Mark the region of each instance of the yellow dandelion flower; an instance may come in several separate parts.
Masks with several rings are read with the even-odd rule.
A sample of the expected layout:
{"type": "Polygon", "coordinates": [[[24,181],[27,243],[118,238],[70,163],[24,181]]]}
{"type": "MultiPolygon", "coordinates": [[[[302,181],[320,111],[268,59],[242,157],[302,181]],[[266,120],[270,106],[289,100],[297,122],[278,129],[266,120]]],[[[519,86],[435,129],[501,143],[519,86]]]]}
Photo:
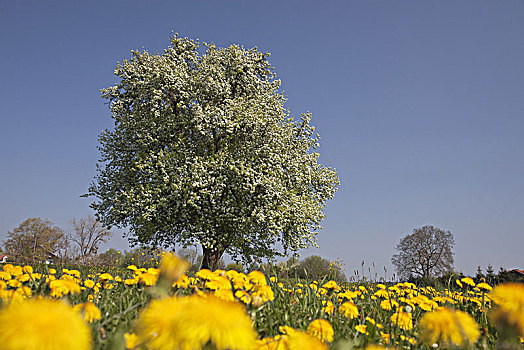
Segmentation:
{"type": "Polygon", "coordinates": [[[393,299],[386,299],[381,301],[380,306],[383,310],[391,310],[394,308],[398,307],[398,305],[399,305],[397,301],[393,299]]]}
{"type": "Polygon", "coordinates": [[[331,325],[327,320],[321,319],[317,319],[312,321],[309,325],[306,332],[320,339],[323,342],[333,342],[334,331],[331,325]]]}
{"type": "Polygon", "coordinates": [[[327,301],[323,300],[325,301],[322,301],[322,306],[323,304],[322,310],[328,314],[330,314],[330,315],[334,312],[335,308],[333,303],[330,301],[329,300],[327,301]]]}
{"type": "Polygon", "coordinates": [[[288,326],[280,326],[279,329],[280,332],[284,333],[284,335],[275,337],[278,341],[275,347],[262,348],[262,349],[289,350],[318,349],[327,350],[328,348],[326,344],[324,343],[317,337],[308,333],[300,331],[288,326]]]}
{"type": "Polygon", "coordinates": [[[374,326],[380,329],[384,328],[383,327],[380,323],[376,323],[376,322],[373,318],[369,317],[366,317],[366,321],[373,325],[374,326]]]}
{"type": "Polygon", "coordinates": [[[412,315],[403,311],[399,309],[390,317],[391,321],[395,324],[400,328],[406,330],[411,330],[413,327],[412,319],[412,315]]]}
{"type": "Polygon", "coordinates": [[[268,302],[274,300],[274,293],[272,289],[269,285],[258,285],[253,293],[253,295],[257,295],[261,297],[263,301],[264,302],[268,302]]]}
{"type": "Polygon", "coordinates": [[[13,288],[17,288],[21,286],[22,285],[22,281],[21,283],[18,279],[11,279],[13,280],[9,280],[7,283],[8,286],[13,288]]]}
{"type": "Polygon", "coordinates": [[[87,279],[84,282],[84,286],[88,288],[93,288],[95,286],[95,282],[93,280],[87,279]]]}
{"type": "Polygon", "coordinates": [[[12,264],[8,263],[4,265],[2,270],[6,272],[10,273],[10,272],[14,267],[14,265],[12,264]]]}
{"type": "Polygon", "coordinates": [[[246,349],[253,348],[256,344],[256,334],[251,326],[251,320],[247,315],[242,305],[236,302],[228,302],[210,295],[204,298],[196,295],[186,297],[175,297],[156,300],[152,301],[149,307],[140,315],[137,325],[137,335],[140,341],[147,344],[150,349],[200,349],[204,344],[211,342],[218,349],[246,349]]]}
{"type": "Polygon", "coordinates": [[[456,282],[455,283],[461,288],[463,288],[463,286],[462,282],[458,279],[454,281],[456,282]]]}
{"type": "Polygon", "coordinates": [[[251,302],[251,298],[250,294],[242,290],[237,290],[235,293],[235,297],[236,297],[244,303],[246,304],[250,304],[251,302]]]}
{"type": "Polygon", "coordinates": [[[34,272],[33,269],[33,268],[34,267],[30,266],[27,265],[23,267],[22,270],[25,274],[26,273],[30,274],[34,272]]]}
{"type": "Polygon", "coordinates": [[[211,280],[205,282],[205,287],[211,289],[211,290],[226,289],[231,289],[231,283],[229,279],[227,277],[223,276],[217,276],[211,280]]]}
{"type": "Polygon", "coordinates": [[[472,278],[468,277],[465,277],[461,279],[461,282],[468,285],[472,287],[475,287],[475,284],[472,278]]]}
{"type": "Polygon", "coordinates": [[[134,349],[138,344],[138,338],[136,334],[134,333],[125,333],[124,336],[125,343],[126,349],[134,349]]]}
{"type": "Polygon", "coordinates": [[[79,271],[77,270],[69,270],[69,271],[68,275],[69,274],[76,277],[76,278],[80,278],[81,275],[79,271]]]}
{"type": "Polygon", "coordinates": [[[86,322],[91,323],[95,320],[100,320],[101,318],[101,313],[100,311],[95,304],[91,302],[89,302],[80,304],[74,306],[74,309],[79,312],[83,312],[84,314],[84,318],[86,322]]]}
{"type": "Polygon", "coordinates": [[[278,335],[273,338],[267,338],[261,339],[257,341],[257,350],[286,350],[288,349],[287,344],[288,336],[286,335],[278,335]]]}
{"type": "Polygon", "coordinates": [[[373,295],[377,297],[386,298],[390,297],[389,296],[389,294],[387,290],[380,288],[382,289],[378,289],[373,295]]]}
{"type": "Polygon", "coordinates": [[[491,293],[491,299],[498,305],[490,316],[499,329],[510,328],[515,330],[520,336],[524,336],[524,284],[514,283],[507,283],[496,286],[491,293]]]}
{"type": "Polygon", "coordinates": [[[138,283],[139,282],[139,278],[136,277],[131,279],[126,279],[124,282],[124,284],[129,285],[134,285],[138,283]]]}
{"type": "Polygon", "coordinates": [[[24,274],[17,276],[17,280],[21,282],[22,283],[29,281],[31,278],[31,276],[29,274],[25,273],[24,274]]]}
{"type": "Polygon", "coordinates": [[[90,330],[78,314],[67,304],[59,301],[44,299],[33,299],[16,304],[12,304],[0,312],[0,342],[2,350],[46,350],[65,349],[86,350],[91,349],[90,330]]]}
{"type": "Polygon", "coordinates": [[[138,278],[139,281],[147,286],[152,286],[156,284],[158,277],[159,276],[148,272],[145,273],[142,273],[138,278]]]}
{"type": "Polygon", "coordinates": [[[219,289],[214,291],[213,294],[214,295],[219,298],[231,302],[235,300],[233,293],[231,289],[226,289],[222,288],[224,289],[219,289]]]}
{"type": "MultiPolygon", "coordinates": [[[[236,272],[238,273],[236,274],[235,274],[230,277],[229,277],[232,281],[235,289],[240,289],[244,288],[247,290],[251,289],[253,286],[249,281],[248,277],[245,274],[236,272]]],[[[235,272],[237,271],[231,270],[227,272],[233,271],[235,272]]]]}
{"type": "Polygon", "coordinates": [[[380,345],[375,344],[371,344],[365,347],[366,350],[377,350],[392,349],[390,348],[386,348],[380,345]]]}
{"type": "Polygon", "coordinates": [[[286,343],[288,350],[303,350],[308,349],[323,350],[327,350],[328,346],[316,337],[304,332],[299,331],[295,331],[288,335],[286,343]]]}
{"type": "Polygon", "coordinates": [[[0,279],[7,281],[9,281],[11,278],[11,274],[9,272],[5,271],[0,271],[0,279]]]}
{"type": "Polygon", "coordinates": [[[412,345],[416,344],[416,340],[414,338],[406,336],[401,334],[400,337],[401,340],[404,341],[405,341],[411,344],[412,345]]]}
{"type": "Polygon", "coordinates": [[[369,333],[367,331],[367,325],[356,325],[355,328],[356,331],[363,334],[369,335],[369,333]]]}
{"type": "Polygon", "coordinates": [[[338,289],[338,286],[336,282],[332,280],[329,281],[322,285],[322,288],[336,290],[334,289],[338,289]]]}
{"type": "Polygon", "coordinates": [[[381,342],[387,344],[389,344],[391,340],[391,335],[389,333],[385,333],[381,331],[380,332],[381,342]]]}
{"type": "Polygon", "coordinates": [[[491,291],[493,289],[490,285],[484,282],[482,282],[477,285],[477,288],[482,289],[480,290],[491,291]]]}
{"type": "Polygon", "coordinates": [[[167,253],[163,255],[160,264],[160,278],[166,280],[170,284],[177,280],[181,276],[184,274],[189,266],[189,262],[171,253],[167,253]]]}
{"type": "Polygon", "coordinates": [[[474,344],[480,335],[479,327],[472,317],[465,312],[452,310],[447,308],[442,308],[439,310],[427,313],[423,315],[419,322],[419,326],[421,330],[421,339],[430,344],[443,342],[449,345],[453,344],[457,346],[462,346],[466,343],[474,344]]]}
{"type": "Polygon", "coordinates": [[[356,292],[347,290],[347,291],[338,294],[338,298],[342,300],[343,299],[351,300],[356,298],[358,295],[358,293],[356,292]]]}
{"type": "Polygon", "coordinates": [[[344,302],[339,308],[339,312],[343,314],[346,317],[350,319],[354,319],[354,318],[358,317],[359,313],[357,306],[354,303],[350,302],[344,302]]]}
{"type": "Polygon", "coordinates": [[[25,298],[29,298],[32,296],[32,292],[31,288],[26,286],[23,286],[19,288],[14,292],[21,295],[25,298]]]}
{"type": "Polygon", "coordinates": [[[51,290],[51,296],[58,298],[62,297],[63,295],[72,294],[77,294],[81,293],[80,285],[73,281],[65,279],[60,279],[58,280],[53,280],[49,282],[49,286],[51,290]]]}
{"type": "Polygon", "coordinates": [[[17,265],[18,266],[13,266],[10,271],[9,271],[11,275],[15,277],[20,275],[24,273],[23,269],[22,267],[17,265]]]}
{"type": "Polygon", "coordinates": [[[183,275],[179,277],[177,281],[174,282],[172,286],[174,287],[181,288],[186,288],[189,286],[190,282],[188,276],[185,274],[183,274],[183,275]]]}
{"type": "Polygon", "coordinates": [[[258,271],[251,271],[247,276],[250,281],[256,285],[262,286],[267,284],[267,282],[265,276],[262,272],[258,271]]]}
{"type": "Polygon", "coordinates": [[[206,269],[200,269],[196,274],[197,277],[201,279],[209,280],[214,278],[216,276],[210,270],[206,269]]]}
{"type": "Polygon", "coordinates": [[[107,273],[104,273],[99,276],[99,278],[100,280],[105,281],[113,280],[113,276],[111,274],[107,273]]]}

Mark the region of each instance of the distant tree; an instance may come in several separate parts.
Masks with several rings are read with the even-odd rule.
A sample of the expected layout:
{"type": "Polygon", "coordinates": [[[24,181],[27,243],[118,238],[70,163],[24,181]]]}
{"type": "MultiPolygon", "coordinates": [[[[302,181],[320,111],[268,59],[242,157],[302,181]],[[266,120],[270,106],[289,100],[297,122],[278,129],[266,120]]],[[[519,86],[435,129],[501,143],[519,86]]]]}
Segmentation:
{"type": "Polygon", "coordinates": [[[112,267],[121,266],[125,265],[124,256],[122,253],[114,248],[109,248],[104,252],[95,256],[94,262],[95,264],[103,266],[107,266],[112,267]]]}
{"type": "Polygon", "coordinates": [[[177,249],[176,254],[188,261],[190,265],[188,269],[188,273],[195,273],[201,268],[203,256],[200,254],[198,254],[198,250],[196,248],[192,247],[193,248],[187,248],[177,249]]]}
{"type": "Polygon", "coordinates": [[[290,273],[290,277],[293,277],[295,274],[299,278],[311,280],[317,280],[330,279],[334,280],[338,282],[346,282],[346,277],[342,270],[337,266],[333,266],[330,261],[317,255],[313,255],[306,258],[299,263],[290,273]]]}
{"type": "Polygon", "coordinates": [[[156,267],[156,263],[161,252],[160,250],[151,249],[150,247],[137,247],[128,251],[124,251],[123,255],[122,261],[124,266],[134,265],[138,267],[156,267]]]}
{"type": "Polygon", "coordinates": [[[73,232],[66,237],[72,242],[75,243],[79,258],[83,258],[97,254],[100,244],[105,243],[111,238],[111,232],[106,228],[93,216],[89,216],[79,219],[74,219],[71,221],[73,228],[73,232]]]}
{"type": "Polygon", "coordinates": [[[7,233],[7,239],[4,243],[6,253],[16,259],[24,262],[37,263],[43,262],[52,254],[55,256],[60,256],[60,250],[63,249],[66,243],[63,231],[59,227],[55,226],[48,220],[44,220],[40,218],[28,218],[12,231],[7,233]]]}
{"type": "Polygon", "coordinates": [[[396,247],[397,253],[393,255],[392,262],[396,269],[397,273],[400,278],[407,279],[414,277],[420,277],[427,278],[436,277],[452,270],[454,261],[453,255],[454,239],[452,233],[429,225],[414,229],[413,233],[405,236],[396,247]]]}
{"type": "Polygon", "coordinates": [[[486,279],[489,284],[494,284],[495,282],[496,275],[495,275],[493,267],[491,264],[488,264],[486,271],[486,279]]]}
{"type": "Polygon", "coordinates": [[[91,205],[106,226],[128,227],[130,244],[145,244],[171,249],[177,245],[201,245],[203,253],[203,267],[215,269],[224,252],[249,264],[256,257],[272,257],[283,254],[272,248],[281,243],[285,252],[298,250],[316,244],[316,235],[321,226],[326,202],[334,197],[339,181],[336,170],[319,163],[319,137],[310,123],[311,115],[306,113],[299,118],[293,117],[285,106],[286,99],[280,88],[281,83],[268,60],[269,54],[235,45],[223,49],[204,42],[205,50],[200,49],[197,41],[175,35],[171,40],[171,45],[160,54],[132,51],[132,57],[118,64],[115,70],[118,80],[117,84],[102,91],[102,96],[108,100],[115,123],[114,130],[105,130],[99,137],[101,154],[97,175],[87,194],[98,199],[91,205]]]}
{"type": "Polygon", "coordinates": [[[244,266],[240,263],[230,262],[232,263],[227,264],[225,268],[227,270],[234,270],[240,272],[245,272],[245,270],[244,266]]]}
{"type": "Polygon", "coordinates": [[[484,275],[480,266],[478,266],[475,278],[475,282],[478,283],[483,279],[485,279],[485,275],[484,275]]]}

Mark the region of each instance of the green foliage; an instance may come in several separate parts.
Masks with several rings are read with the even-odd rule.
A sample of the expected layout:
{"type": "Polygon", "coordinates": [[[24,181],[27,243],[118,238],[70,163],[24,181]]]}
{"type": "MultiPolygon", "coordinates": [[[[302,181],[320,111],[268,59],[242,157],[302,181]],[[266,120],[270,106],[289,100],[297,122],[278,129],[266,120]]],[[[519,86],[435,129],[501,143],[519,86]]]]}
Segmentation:
{"type": "Polygon", "coordinates": [[[65,247],[64,235],[63,231],[59,227],[55,226],[48,220],[44,220],[40,218],[28,218],[12,231],[7,233],[8,239],[3,243],[7,254],[18,262],[23,263],[30,263],[34,264],[43,262],[48,258],[49,254],[59,255],[61,249],[65,247]]]}
{"type": "Polygon", "coordinates": [[[339,283],[346,281],[346,277],[340,268],[331,264],[330,261],[317,255],[313,255],[308,257],[301,261],[299,265],[295,267],[294,271],[291,272],[291,275],[295,275],[299,278],[304,279],[315,280],[319,281],[322,280],[331,279],[339,283]]]}
{"type": "Polygon", "coordinates": [[[243,265],[239,263],[238,263],[233,262],[226,265],[225,270],[234,270],[238,272],[245,272],[245,269],[243,265]]]}
{"type": "Polygon", "coordinates": [[[282,279],[298,278],[304,280],[309,280],[326,281],[331,279],[339,283],[345,282],[348,280],[340,267],[333,264],[328,260],[317,255],[313,255],[301,261],[296,257],[292,257],[286,261],[282,261],[275,264],[268,263],[260,265],[260,270],[269,275],[275,275],[282,279]]]}
{"type": "Polygon", "coordinates": [[[106,226],[129,227],[130,243],[169,248],[177,245],[202,245],[204,267],[215,267],[224,252],[248,262],[258,257],[271,257],[281,254],[272,247],[279,241],[286,250],[294,251],[316,244],[316,236],[327,200],[334,197],[339,181],[336,171],[319,163],[317,150],[319,138],[310,124],[311,114],[305,113],[296,121],[287,110],[280,84],[268,60],[269,54],[233,45],[227,48],[218,48],[212,44],[205,44],[205,53],[199,54],[199,42],[175,35],[171,40],[171,45],[160,54],[132,51],[132,58],[116,65],[115,73],[119,80],[117,84],[102,91],[102,96],[108,100],[115,123],[114,130],[106,130],[99,136],[101,156],[95,181],[90,186],[88,195],[98,199],[91,205],[106,226]]]}

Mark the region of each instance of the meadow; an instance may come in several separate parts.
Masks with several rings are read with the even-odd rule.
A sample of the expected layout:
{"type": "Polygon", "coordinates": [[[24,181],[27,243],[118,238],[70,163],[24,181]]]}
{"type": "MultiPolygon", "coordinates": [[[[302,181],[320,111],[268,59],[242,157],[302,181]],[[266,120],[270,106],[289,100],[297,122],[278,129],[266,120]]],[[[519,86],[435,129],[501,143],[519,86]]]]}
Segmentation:
{"type": "Polygon", "coordinates": [[[282,280],[255,270],[247,274],[231,270],[201,270],[192,276],[185,275],[189,263],[167,252],[156,269],[130,265],[126,269],[89,267],[73,268],[3,264],[0,273],[0,343],[3,349],[295,349],[370,349],[382,348],[413,349],[455,348],[466,349],[524,349],[524,285],[511,283],[491,286],[483,282],[477,284],[469,277],[449,281],[449,285],[438,290],[429,286],[418,286],[412,283],[380,283],[365,281],[340,284],[332,280],[309,281],[294,279],[282,280]]]}

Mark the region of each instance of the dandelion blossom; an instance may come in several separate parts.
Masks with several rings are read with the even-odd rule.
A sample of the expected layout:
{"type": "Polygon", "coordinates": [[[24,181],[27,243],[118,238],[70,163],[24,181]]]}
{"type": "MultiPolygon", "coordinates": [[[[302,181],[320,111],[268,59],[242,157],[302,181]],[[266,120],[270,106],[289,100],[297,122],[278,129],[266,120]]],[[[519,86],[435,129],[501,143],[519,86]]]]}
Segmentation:
{"type": "Polygon", "coordinates": [[[468,277],[465,277],[461,279],[461,282],[468,285],[472,287],[475,287],[475,284],[472,278],[468,277]]]}
{"type": "Polygon", "coordinates": [[[91,323],[95,320],[100,320],[101,318],[101,313],[100,311],[94,303],[90,302],[86,302],[86,303],[79,304],[74,306],[75,311],[83,311],[84,315],[84,318],[86,322],[91,323]]]}
{"type": "Polygon", "coordinates": [[[62,297],[63,295],[72,294],[77,294],[81,293],[81,289],[79,285],[75,282],[67,279],[61,279],[55,280],[50,281],[49,286],[51,290],[51,296],[58,298],[62,297]]]}
{"type": "Polygon", "coordinates": [[[479,327],[474,319],[465,312],[452,310],[453,309],[443,308],[442,309],[424,314],[419,323],[421,330],[421,339],[427,343],[432,344],[440,341],[448,344],[453,344],[457,346],[462,346],[466,343],[474,344],[480,335],[479,327]]]}
{"type": "Polygon", "coordinates": [[[355,328],[356,331],[360,333],[368,335],[369,334],[367,330],[367,325],[356,325],[355,328]]]}
{"type": "Polygon", "coordinates": [[[346,317],[350,319],[354,319],[354,318],[358,317],[359,313],[357,306],[354,303],[350,302],[344,302],[339,308],[339,312],[343,314],[346,317]]]}
{"type": "Polygon", "coordinates": [[[135,333],[125,333],[124,336],[125,343],[126,349],[133,349],[137,346],[138,342],[138,339],[135,333]]]}
{"type": "Polygon", "coordinates": [[[315,337],[307,333],[299,331],[296,331],[289,335],[286,344],[288,350],[302,350],[307,349],[324,350],[328,349],[327,345],[323,343],[315,337]]]}
{"type": "Polygon", "coordinates": [[[189,262],[171,253],[165,253],[162,257],[160,264],[160,276],[164,279],[171,283],[178,280],[178,278],[184,274],[189,266],[189,262]]]}
{"type": "Polygon", "coordinates": [[[411,330],[413,327],[412,321],[412,317],[410,313],[407,313],[401,310],[397,310],[390,318],[393,323],[397,324],[400,329],[407,330],[411,330]]]}
{"type": "Polygon", "coordinates": [[[329,349],[325,343],[324,343],[317,337],[308,333],[300,331],[288,326],[282,326],[278,329],[285,334],[284,335],[275,337],[276,342],[267,342],[266,345],[268,347],[263,347],[259,350],[265,349],[278,350],[302,350],[306,349],[325,350],[329,349]]]}
{"type": "Polygon", "coordinates": [[[497,307],[492,314],[491,317],[497,326],[502,329],[506,327],[514,329],[520,336],[524,336],[524,285],[516,283],[505,283],[507,284],[502,284],[494,288],[491,294],[491,298],[497,305],[497,307]]]}
{"type": "Polygon", "coordinates": [[[0,313],[0,342],[2,350],[51,350],[64,349],[87,350],[91,348],[90,330],[76,311],[64,302],[45,299],[32,299],[6,307],[0,313]]]}
{"type": "Polygon", "coordinates": [[[241,303],[224,301],[212,295],[200,298],[197,294],[187,297],[176,297],[154,300],[140,316],[137,325],[137,335],[141,343],[146,343],[149,349],[199,349],[210,341],[218,349],[246,349],[253,348],[256,344],[256,335],[251,325],[252,321],[245,312],[241,303]]]}
{"type": "Polygon", "coordinates": [[[323,342],[333,342],[334,331],[331,325],[327,320],[321,319],[316,319],[310,323],[307,329],[307,333],[311,334],[319,339],[323,342]]]}

